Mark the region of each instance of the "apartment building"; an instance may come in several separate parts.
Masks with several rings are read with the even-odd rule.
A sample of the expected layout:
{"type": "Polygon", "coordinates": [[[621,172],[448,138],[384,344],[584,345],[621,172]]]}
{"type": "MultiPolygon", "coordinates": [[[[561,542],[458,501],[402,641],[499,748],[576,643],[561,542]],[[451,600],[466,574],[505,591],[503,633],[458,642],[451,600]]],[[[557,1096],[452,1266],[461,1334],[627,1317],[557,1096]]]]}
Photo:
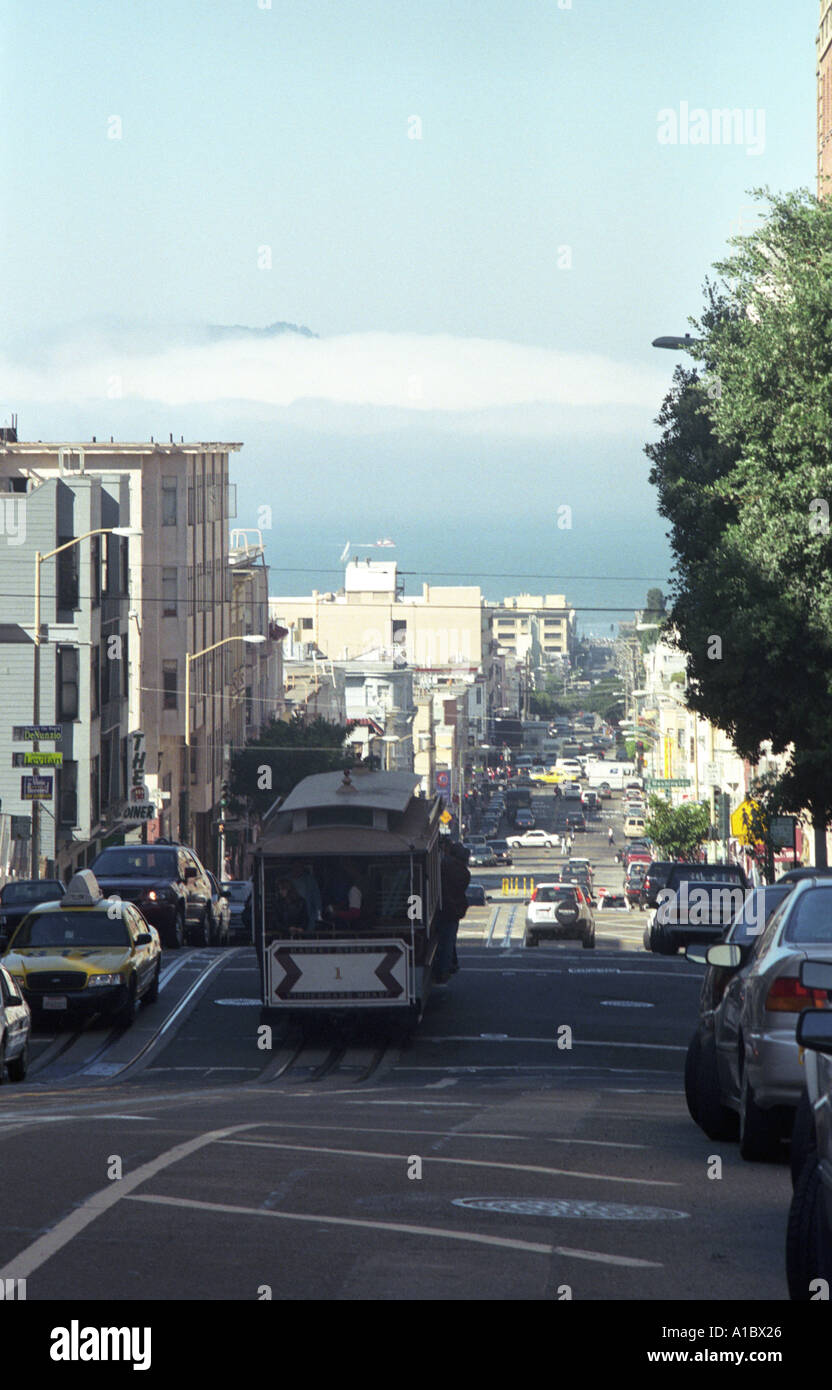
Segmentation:
{"type": "Polygon", "coordinates": [[[142,533],[130,540],[127,588],[129,593],[127,698],[129,731],[145,732],[145,780],[149,801],[159,813],[142,831],[152,839],[160,834],[189,841],[211,866],[216,864],[218,852],[216,819],[231,738],[234,697],[232,643],[232,569],[229,563],[229,522],[236,513],[234,490],[229,479],[229,457],[241,444],[212,442],[113,442],[51,443],[18,441],[16,437],[0,439],[0,488],[33,493],[48,481],[117,478],[126,485],[127,524],[142,533]],[[190,664],[190,751],[184,754],[186,656],[197,657],[190,664]]]}
{"type": "Polygon", "coordinates": [[[126,481],[116,473],[103,472],[100,476],[0,477],[0,586],[4,621],[0,628],[0,665],[6,697],[6,716],[0,724],[0,784],[5,832],[2,875],[26,876],[41,871],[64,877],[89,863],[123,814],[128,788],[128,682],[132,657],[128,622],[129,554],[127,537],[96,534],[52,554],[74,538],[125,525],[129,507],[126,481]],[[39,593],[40,647],[37,659],[39,694],[35,701],[35,593],[39,593]],[[55,736],[35,738],[35,727],[49,729],[55,736]]]}
{"type": "Polygon", "coordinates": [[[284,715],[283,692],[283,657],[282,642],[288,631],[269,618],[269,574],[261,531],[236,528],[231,531],[229,557],[231,573],[231,632],[237,636],[263,635],[267,640],[262,643],[237,642],[229,644],[232,700],[231,731],[232,747],[243,747],[248,739],[257,736],[273,717],[284,715]]]}
{"type": "Polygon", "coordinates": [[[572,655],[575,639],[575,610],[569,607],[564,595],[534,595],[525,594],[506,598],[491,610],[492,637],[504,651],[535,668],[559,663],[572,655]]]}

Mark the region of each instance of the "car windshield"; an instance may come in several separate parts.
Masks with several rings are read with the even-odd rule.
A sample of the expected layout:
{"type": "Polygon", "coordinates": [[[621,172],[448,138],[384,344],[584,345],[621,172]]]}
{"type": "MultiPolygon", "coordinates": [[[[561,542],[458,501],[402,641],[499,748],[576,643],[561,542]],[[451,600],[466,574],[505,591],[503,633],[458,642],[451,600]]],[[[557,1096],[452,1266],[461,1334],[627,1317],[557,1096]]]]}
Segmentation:
{"type": "Polygon", "coordinates": [[[10,906],[43,902],[63,896],[63,885],[56,880],[10,882],[5,885],[0,893],[0,900],[3,906],[10,906]]]}
{"type": "Polygon", "coordinates": [[[789,918],[784,937],[785,941],[798,944],[809,943],[827,943],[832,945],[832,891],[819,888],[812,888],[803,893],[796,901],[789,918]]]}
{"type": "Polygon", "coordinates": [[[138,849],[123,847],[112,847],[102,851],[91,866],[94,875],[102,877],[143,877],[178,878],[176,854],[172,850],[138,849]]]}
{"type": "Polygon", "coordinates": [[[554,902],[563,897],[574,897],[574,893],[570,888],[559,885],[546,885],[538,887],[535,902],[549,903],[554,902]]]}
{"type": "Polygon", "coordinates": [[[13,938],[12,949],[29,948],[116,947],[129,945],[129,935],[126,925],[120,917],[111,918],[107,911],[75,910],[62,910],[37,914],[31,914],[22,924],[13,938]]]}
{"type": "Polygon", "coordinates": [[[721,866],[704,863],[700,865],[681,865],[675,880],[680,883],[684,881],[695,882],[703,881],[710,882],[723,882],[737,884],[742,882],[742,871],[738,866],[726,865],[721,866]]]}

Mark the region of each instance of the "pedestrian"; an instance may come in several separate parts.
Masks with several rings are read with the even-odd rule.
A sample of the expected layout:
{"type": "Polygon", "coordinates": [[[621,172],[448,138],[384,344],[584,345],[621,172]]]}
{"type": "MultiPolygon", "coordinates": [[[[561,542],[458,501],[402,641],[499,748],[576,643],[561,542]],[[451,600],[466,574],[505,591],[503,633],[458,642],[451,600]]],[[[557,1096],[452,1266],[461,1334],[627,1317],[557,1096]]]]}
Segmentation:
{"type": "Polygon", "coordinates": [[[460,845],[450,844],[446,836],[441,842],[443,851],[440,869],[441,905],[436,917],[438,941],[434,962],[434,980],[441,985],[447,983],[454,968],[456,939],[459,923],[467,911],[466,890],[472,878],[467,867],[467,851],[460,845]]]}
{"type": "Polygon", "coordinates": [[[610,826],[608,830],[608,842],[610,846],[614,844],[615,840],[613,828],[610,826]]]}

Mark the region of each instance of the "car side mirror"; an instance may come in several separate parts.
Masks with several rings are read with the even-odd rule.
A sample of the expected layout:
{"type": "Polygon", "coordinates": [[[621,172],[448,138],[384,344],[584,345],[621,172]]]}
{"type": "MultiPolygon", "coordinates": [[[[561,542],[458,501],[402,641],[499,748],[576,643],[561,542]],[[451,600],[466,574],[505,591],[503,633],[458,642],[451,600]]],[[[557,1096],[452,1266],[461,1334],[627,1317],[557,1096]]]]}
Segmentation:
{"type": "Polygon", "coordinates": [[[195,865],[189,865],[185,867],[184,881],[187,882],[197,877],[198,871],[195,865]]]}
{"type": "Polygon", "coordinates": [[[148,932],[141,932],[136,938],[134,943],[138,946],[142,946],[150,944],[153,940],[152,935],[148,932]]]}
{"type": "Polygon", "coordinates": [[[720,968],[735,969],[743,963],[743,951],[737,943],[719,943],[708,948],[705,959],[708,965],[720,968]]]}
{"type": "Polygon", "coordinates": [[[806,1009],[799,1015],[796,1033],[797,1042],[801,1046],[828,1056],[832,1056],[832,1012],[825,1009],[806,1009]]]}
{"type": "Polygon", "coordinates": [[[230,890],[222,888],[224,889],[220,889],[219,896],[226,899],[230,899],[231,895],[230,890]]]}

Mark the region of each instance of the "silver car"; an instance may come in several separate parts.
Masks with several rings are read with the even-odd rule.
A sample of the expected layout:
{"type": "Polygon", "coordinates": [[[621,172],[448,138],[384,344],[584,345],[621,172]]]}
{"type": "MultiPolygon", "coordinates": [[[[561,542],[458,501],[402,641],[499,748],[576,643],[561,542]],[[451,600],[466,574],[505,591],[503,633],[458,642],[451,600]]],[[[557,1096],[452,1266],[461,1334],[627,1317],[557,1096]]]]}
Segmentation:
{"type": "Polygon", "coordinates": [[[5,968],[0,965],[0,1084],[4,1079],[6,1071],[11,1081],[21,1081],[25,1078],[28,1065],[31,1016],[29,1007],[18,991],[15,983],[5,968]]]}
{"type": "MultiPolygon", "coordinates": [[[[800,965],[806,957],[832,962],[832,879],[810,878],[796,884],[773,914],[762,932],[749,969],[735,974],[724,992],[722,1031],[716,1041],[720,1092],[725,1105],[739,1114],[740,1150],[745,1159],[764,1160],[778,1156],[781,1138],[789,1136],[805,1080],[796,1038],[797,1019],[804,1008],[827,1006],[826,991],[809,989],[800,982],[800,965]]],[[[708,964],[731,965],[726,954],[736,953],[736,964],[741,960],[739,945],[713,946],[707,953],[708,964]]]]}

